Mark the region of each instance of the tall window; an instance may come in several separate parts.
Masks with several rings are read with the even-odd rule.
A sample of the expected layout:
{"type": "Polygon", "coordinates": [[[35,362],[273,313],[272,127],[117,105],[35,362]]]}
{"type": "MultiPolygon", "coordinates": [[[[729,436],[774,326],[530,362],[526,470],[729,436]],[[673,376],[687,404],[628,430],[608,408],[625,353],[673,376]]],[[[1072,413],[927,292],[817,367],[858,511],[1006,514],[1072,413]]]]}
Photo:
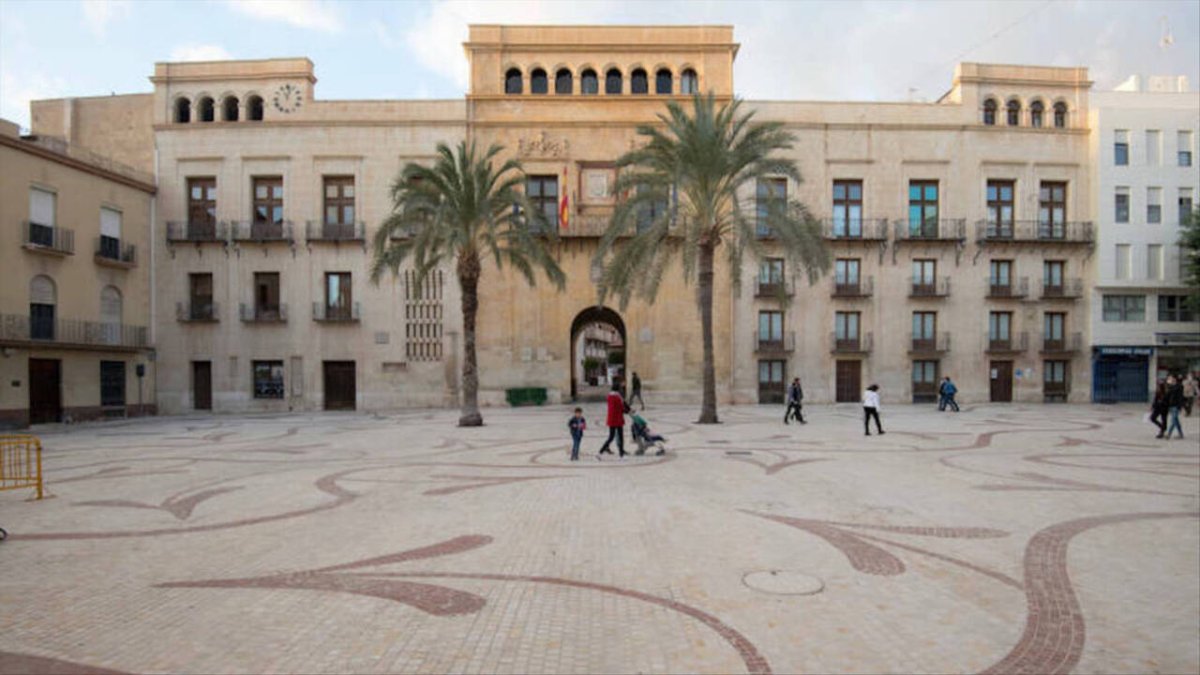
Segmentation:
{"type": "Polygon", "coordinates": [[[56,318],[56,285],[50,277],[43,275],[34,276],[30,283],[30,339],[52,340],[55,338],[56,318]]]}
{"type": "Polygon", "coordinates": [[[224,98],[222,102],[223,116],[223,121],[238,121],[239,117],[239,101],[237,97],[231,95],[224,98]]]}
{"type": "Polygon", "coordinates": [[[1061,349],[1065,343],[1065,328],[1066,314],[1059,312],[1048,312],[1044,313],[1043,332],[1044,347],[1048,349],[1061,349]]]}
{"type": "Polygon", "coordinates": [[[573,77],[571,71],[565,68],[562,68],[557,71],[555,78],[555,91],[556,95],[568,95],[573,93],[573,77]]]}
{"type": "Polygon", "coordinates": [[[1039,128],[1043,127],[1044,109],[1044,104],[1040,101],[1034,101],[1030,107],[1030,118],[1031,126],[1035,128],[1039,128]]]}
{"type": "Polygon", "coordinates": [[[1069,362],[1060,360],[1048,360],[1043,362],[1044,394],[1048,400],[1064,400],[1068,392],[1069,372],[1069,362]]]}
{"type": "Polygon", "coordinates": [[[209,273],[191,273],[189,277],[189,319],[196,321],[213,320],[215,316],[213,275],[209,273]]]}
{"type": "Polygon", "coordinates": [[[247,118],[251,121],[262,121],[264,118],[264,105],[263,100],[260,96],[252,95],[247,98],[247,118]]]}
{"type": "Polygon", "coordinates": [[[1062,102],[1054,103],[1053,109],[1054,111],[1054,128],[1066,128],[1067,124],[1067,108],[1066,104],[1062,102]]]}
{"type": "Polygon", "coordinates": [[[986,188],[988,235],[995,237],[1012,237],[1014,224],[1014,202],[1015,182],[1010,180],[988,180],[986,188]]]}
{"type": "Polygon", "coordinates": [[[1161,322],[1181,322],[1192,323],[1196,321],[1198,317],[1195,311],[1189,306],[1186,295],[1159,295],[1157,301],[1157,320],[1161,322]]]}
{"type": "Polygon", "coordinates": [[[98,255],[113,260],[121,260],[121,255],[120,247],[122,224],[122,212],[101,206],[100,213],[100,234],[98,255]]]}
{"type": "Polygon", "coordinates": [[[1061,239],[1065,237],[1066,205],[1066,182],[1060,182],[1042,181],[1039,190],[1039,238],[1061,239]]]}
{"type": "Polygon", "coordinates": [[[934,295],[936,291],[936,260],[930,259],[917,259],[912,261],[912,291],[914,295],[934,295]]]}
{"type": "Polygon", "coordinates": [[[554,229],[558,228],[558,177],[551,175],[536,175],[526,177],[526,195],[532,206],[535,213],[541,215],[543,221],[535,221],[532,217],[529,226],[536,231],[544,227],[554,229]]]}
{"type": "Polygon", "coordinates": [[[862,180],[834,180],[833,185],[833,233],[835,237],[845,237],[858,238],[862,236],[863,185],[862,180]]]}
{"type": "Polygon", "coordinates": [[[1161,131],[1157,130],[1146,130],[1146,164],[1149,166],[1157,166],[1161,165],[1162,149],[1161,131]]]}
{"type": "Polygon", "coordinates": [[[283,177],[256,177],[252,179],[253,187],[253,210],[252,237],[257,238],[276,238],[282,236],[283,212],[283,177]]]}
{"type": "Polygon", "coordinates": [[[992,294],[1006,294],[1011,291],[1012,283],[1012,272],[1013,262],[1010,260],[991,260],[989,266],[989,280],[992,290],[992,294]]]}
{"type": "Polygon", "coordinates": [[[327,320],[349,320],[353,318],[352,310],[353,306],[351,280],[351,274],[347,272],[325,273],[325,315],[327,320]]]}
{"type": "Polygon", "coordinates": [[[253,395],[254,399],[284,399],[284,368],[283,361],[262,361],[257,360],[252,361],[253,395]]]}
{"type": "Polygon", "coordinates": [[[123,313],[122,295],[116,287],[106,285],[100,292],[100,306],[101,328],[104,341],[109,344],[119,344],[121,339],[121,328],[123,313]]]}
{"type": "Polygon", "coordinates": [[[353,176],[324,176],[324,220],[326,236],[352,235],[355,221],[355,180],[353,176]]]}
{"type": "Polygon", "coordinates": [[[913,398],[914,402],[928,402],[933,400],[936,396],[939,366],[939,362],[935,360],[913,360],[912,365],[912,376],[913,398]]]}
{"type": "Polygon", "coordinates": [[[1143,322],[1145,318],[1145,296],[1139,295],[1104,295],[1102,299],[1102,313],[1104,322],[1143,322]]]}
{"type": "Polygon", "coordinates": [[[278,320],[280,316],[280,274],[276,272],[255,272],[254,277],[255,301],[255,319],[260,320],[278,320]]]}
{"type": "Polygon", "coordinates": [[[1021,107],[1019,102],[1015,100],[1010,100],[1006,105],[1006,121],[1008,126],[1015,126],[1019,125],[1021,107]]]}
{"type": "Polygon", "coordinates": [[[1146,214],[1147,223],[1154,224],[1162,223],[1162,189],[1159,187],[1149,187],[1147,190],[1147,216],[1146,214]]]}
{"type": "Polygon", "coordinates": [[[1115,267],[1114,272],[1117,280],[1130,280],[1132,277],[1132,248],[1130,244],[1116,244],[1114,261],[1115,267]]]}
{"type": "Polygon", "coordinates": [[[781,342],[783,338],[783,313],[779,311],[759,311],[759,341],[781,342]]]}
{"type": "Polygon", "coordinates": [[[1192,215],[1194,206],[1191,188],[1179,188],[1177,204],[1178,206],[1178,225],[1185,225],[1190,222],[1192,215]]]}
{"type": "Polygon", "coordinates": [[[997,104],[994,99],[988,98],[990,99],[985,100],[983,107],[983,124],[990,126],[994,126],[996,122],[997,104]]]}
{"type": "Polygon", "coordinates": [[[758,180],[756,191],[756,232],[759,237],[773,236],[773,232],[770,223],[770,215],[773,209],[781,209],[786,207],[787,193],[787,178],[767,178],[758,180]]]}
{"type": "Polygon", "coordinates": [[[35,188],[30,188],[29,227],[29,243],[41,246],[52,247],[54,243],[54,228],[56,224],[56,195],[52,192],[35,188]]]}
{"type": "Polygon", "coordinates": [[[200,122],[211,122],[215,121],[215,107],[214,100],[210,97],[206,96],[199,99],[197,106],[197,116],[200,122]]]}
{"type": "Polygon", "coordinates": [[[993,347],[1006,347],[1012,344],[1012,312],[989,312],[989,340],[993,347]]]}
{"type": "Polygon", "coordinates": [[[1162,244],[1147,244],[1147,278],[1151,280],[1163,280],[1164,270],[1164,250],[1162,244]]]}
{"type": "Polygon", "coordinates": [[[126,364],[122,361],[111,361],[101,360],[100,365],[100,389],[101,405],[105,407],[116,407],[125,405],[126,364]]]}
{"type": "Polygon", "coordinates": [[[1181,130],[1177,132],[1177,165],[1181,167],[1188,167],[1192,166],[1192,132],[1189,130],[1181,130]]]}
{"type": "Polygon", "coordinates": [[[548,79],[545,69],[537,68],[530,73],[530,94],[548,94],[548,79]]]}
{"type": "Polygon", "coordinates": [[[935,344],[936,328],[936,312],[913,312],[912,317],[912,340],[915,347],[931,347],[935,344]]]}
{"type": "Polygon", "coordinates": [[[1126,166],[1129,162],[1128,130],[1114,130],[1114,164],[1118,166],[1126,166]]]}
{"type": "Polygon", "coordinates": [[[655,90],[655,94],[665,95],[673,94],[673,76],[670,70],[663,68],[656,71],[655,90]]]}
{"type": "Polygon", "coordinates": [[[623,79],[621,71],[613,67],[606,72],[605,87],[605,95],[618,95],[623,93],[623,79]]]}
{"type": "Polygon", "coordinates": [[[516,68],[510,68],[505,75],[505,94],[521,94],[523,90],[523,80],[521,71],[516,68]]]}
{"type": "Polygon", "coordinates": [[[215,237],[217,188],[216,179],[212,177],[188,178],[188,238],[210,238],[215,237]]]}
{"type": "Polygon", "coordinates": [[[681,75],[680,90],[680,94],[693,94],[698,93],[698,78],[695,70],[688,68],[683,71],[681,75]]]}
{"type": "Polygon", "coordinates": [[[189,100],[183,96],[175,100],[174,117],[174,122],[179,123],[187,123],[191,122],[191,104],[189,100]]]}
{"type": "Polygon", "coordinates": [[[909,235],[914,238],[936,238],[938,234],[938,221],[939,189],[937,181],[923,180],[912,180],[909,187],[909,235]]]}
{"type": "Polygon", "coordinates": [[[860,339],[860,312],[835,312],[835,338],[839,345],[846,347],[846,346],[857,347],[860,339]]]}
{"type": "Polygon", "coordinates": [[[648,76],[645,70],[641,68],[637,68],[632,71],[631,76],[631,94],[649,94],[649,89],[648,76]]]}
{"type": "Polygon", "coordinates": [[[581,73],[581,94],[590,95],[598,94],[599,88],[597,72],[589,67],[581,73]]]}
{"type": "Polygon", "coordinates": [[[1129,223],[1130,211],[1130,199],[1128,187],[1118,187],[1115,189],[1114,202],[1114,219],[1116,223],[1129,223]]]}
{"type": "Polygon", "coordinates": [[[761,261],[759,267],[759,284],[765,286],[776,286],[781,285],[784,281],[784,270],[785,261],[780,258],[768,258],[761,261]]]}
{"type": "MultiPolygon", "coordinates": [[[[637,231],[641,232],[649,228],[653,225],[661,218],[665,217],[668,212],[668,203],[666,197],[662,196],[641,204],[637,213],[636,226],[637,231]]],[[[645,186],[638,186],[638,193],[641,194],[651,189],[645,186]]]]}
{"type": "Polygon", "coordinates": [[[1065,261],[1057,260],[1046,260],[1043,264],[1043,286],[1047,293],[1054,294],[1061,294],[1065,283],[1065,261]]]}
{"type": "Polygon", "coordinates": [[[860,284],[860,271],[861,261],[858,259],[838,259],[835,263],[835,285],[842,289],[857,290],[860,284]]]}

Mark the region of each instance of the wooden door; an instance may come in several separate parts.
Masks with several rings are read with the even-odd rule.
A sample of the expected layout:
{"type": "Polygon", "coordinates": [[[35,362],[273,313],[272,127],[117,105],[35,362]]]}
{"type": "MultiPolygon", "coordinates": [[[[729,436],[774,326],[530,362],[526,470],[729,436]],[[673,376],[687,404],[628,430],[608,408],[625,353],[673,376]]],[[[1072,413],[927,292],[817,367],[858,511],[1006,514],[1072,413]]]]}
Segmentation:
{"type": "Polygon", "coordinates": [[[192,365],[193,377],[193,406],[195,410],[212,410],[212,392],[211,361],[193,361],[192,365]]]}
{"type": "Polygon", "coordinates": [[[1013,361],[991,361],[990,366],[990,402],[1011,402],[1013,387],[1013,361]]]}
{"type": "Polygon", "coordinates": [[[862,388],[861,383],[861,360],[838,360],[836,364],[836,402],[860,402],[862,388]]]}
{"type": "Polygon", "coordinates": [[[325,361],[323,365],[324,379],[324,401],[326,410],[354,410],[356,406],[356,388],[355,361],[325,361]]]}
{"type": "Polygon", "coordinates": [[[30,424],[60,422],[62,412],[61,391],[61,361],[53,359],[29,359],[29,406],[30,424]]]}

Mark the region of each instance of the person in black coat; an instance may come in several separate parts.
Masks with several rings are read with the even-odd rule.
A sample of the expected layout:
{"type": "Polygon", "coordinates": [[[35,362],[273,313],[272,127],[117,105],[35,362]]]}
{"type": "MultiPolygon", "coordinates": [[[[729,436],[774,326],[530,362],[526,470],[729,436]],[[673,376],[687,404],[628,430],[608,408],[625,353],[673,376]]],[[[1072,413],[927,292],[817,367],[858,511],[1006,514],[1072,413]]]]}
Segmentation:
{"type": "Polygon", "coordinates": [[[788,388],[787,401],[787,408],[784,419],[785,424],[788,424],[790,419],[794,418],[802,424],[806,424],[803,414],[802,406],[803,392],[801,385],[800,378],[796,377],[788,388]]]}

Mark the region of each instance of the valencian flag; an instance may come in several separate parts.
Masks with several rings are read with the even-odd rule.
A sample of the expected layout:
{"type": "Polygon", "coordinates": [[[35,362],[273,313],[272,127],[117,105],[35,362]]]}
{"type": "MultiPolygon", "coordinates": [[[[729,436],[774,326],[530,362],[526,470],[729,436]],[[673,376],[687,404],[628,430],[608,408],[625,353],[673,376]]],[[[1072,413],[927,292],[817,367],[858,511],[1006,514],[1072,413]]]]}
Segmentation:
{"type": "Polygon", "coordinates": [[[558,217],[560,228],[564,230],[568,228],[569,214],[569,204],[567,184],[567,170],[564,166],[562,183],[563,187],[560,201],[558,217]]]}

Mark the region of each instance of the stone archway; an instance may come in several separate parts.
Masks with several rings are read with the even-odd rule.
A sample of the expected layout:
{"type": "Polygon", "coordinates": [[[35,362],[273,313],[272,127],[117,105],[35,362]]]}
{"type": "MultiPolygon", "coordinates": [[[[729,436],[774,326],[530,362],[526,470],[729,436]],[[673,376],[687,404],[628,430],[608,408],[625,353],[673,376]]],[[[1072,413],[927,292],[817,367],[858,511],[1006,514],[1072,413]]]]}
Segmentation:
{"type": "Polygon", "coordinates": [[[594,394],[600,397],[611,387],[611,376],[623,377],[625,372],[626,354],[628,343],[624,321],[615,310],[602,306],[594,306],[581,311],[572,322],[570,333],[570,358],[571,400],[580,400],[594,394]]]}

